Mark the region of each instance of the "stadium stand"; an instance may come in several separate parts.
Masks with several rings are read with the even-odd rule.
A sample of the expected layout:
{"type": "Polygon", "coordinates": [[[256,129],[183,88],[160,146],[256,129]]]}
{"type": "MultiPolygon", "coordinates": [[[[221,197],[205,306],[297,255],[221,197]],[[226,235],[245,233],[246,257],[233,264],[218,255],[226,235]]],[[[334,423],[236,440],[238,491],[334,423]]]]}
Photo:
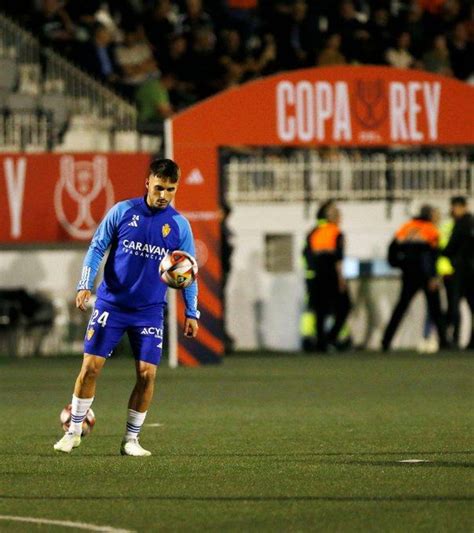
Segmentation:
{"type": "MultiPolygon", "coordinates": [[[[33,63],[20,59],[23,69],[33,73],[41,58],[44,77],[44,49],[50,54],[58,54],[72,64],[77,65],[124,99],[121,109],[129,103],[139,107],[139,112],[151,102],[159,102],[154,120],[147,119],[144,129],[146,133],[162,131],[162,122],[169,114],[236,84],[280,71],[319,65],[350,64],[385,64],[397,67],[422,69],[474,82],[473,10],[469,0],[420,1],[416,0],[353,0],[308,2],[304,0],[252,1],[222,0],[128,0],[86,3],[75,0],[24,0],[20,2],[7,1],[2,3],[4,12],[37,38],[42,51],[33,63]]],[[[0,89],[11,91],[19,87],[19,92],[36,92],[23,90],[16,58],[18,41],[5,45],[0,55],[1,69],[0,89]]],[[[73,110],[63,105],[64,112],[49,118],[56,137],[53,143],[57,145],[73,110]]],[[[50,114],[52,99],[40,97],[38,111],[50,114]]],[[[124,128],[111,116],[114,127],[120,131],[124,128]]],[[[134,111],[129,108],[130,121],[135,122],[134,111]]],[[[43,92],[49,92],[45,85],[37,80],[43,92]]],[[[32,39],[25,31],[23,40],[32,39]]]]}

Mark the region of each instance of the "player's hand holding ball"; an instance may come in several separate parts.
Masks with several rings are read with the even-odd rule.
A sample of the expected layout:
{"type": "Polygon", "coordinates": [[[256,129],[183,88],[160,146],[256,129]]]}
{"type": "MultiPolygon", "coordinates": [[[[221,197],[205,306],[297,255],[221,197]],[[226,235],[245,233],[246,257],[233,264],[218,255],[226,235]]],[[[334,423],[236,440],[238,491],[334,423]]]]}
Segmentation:
{"type": "Polygon", "coordinates": [[[198,270],[198,266],[195,258],[187,252],[179,250],[176,250],[166,255],[161,262],[159,267],[159,271],[162,281],[172,288],[177,289],[184,289],[193,283],[197,276],[198,270]]]}

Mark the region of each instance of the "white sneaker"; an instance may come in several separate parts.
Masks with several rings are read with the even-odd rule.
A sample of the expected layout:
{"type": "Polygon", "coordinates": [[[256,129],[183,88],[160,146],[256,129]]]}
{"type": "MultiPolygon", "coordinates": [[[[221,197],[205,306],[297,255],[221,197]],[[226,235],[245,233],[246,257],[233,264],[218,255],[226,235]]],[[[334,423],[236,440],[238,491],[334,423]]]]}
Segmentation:
{"type": "Polygon", "coordinates": [[[71,452],[73,448],[77,448],[81,443],[81,436],[77,434],[67,433],[54,445],[54,450],[67,453],[71,452]]]}
{"type": "Polygon", "coordinates": [[[121,455],[135,456],[139,457],[144,456],[150,456],[151,452],[143,448],[140,444],[138,438],[135,438],[124,438],[121,445],[120,451],[121,455]]]}

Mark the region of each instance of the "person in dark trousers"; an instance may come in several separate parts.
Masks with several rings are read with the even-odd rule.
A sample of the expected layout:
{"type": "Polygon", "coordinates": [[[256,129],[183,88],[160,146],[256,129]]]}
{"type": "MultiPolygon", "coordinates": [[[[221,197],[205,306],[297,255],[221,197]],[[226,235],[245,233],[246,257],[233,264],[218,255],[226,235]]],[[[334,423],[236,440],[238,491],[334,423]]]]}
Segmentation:
{"type": "Polygon", "coordinates": [[[466,198],[460,196],[452,198],[451,203],[451,212],[455,222],[451,237],[444,251],[444,255],[451,259],[454,267],[454,291],[455,307],[459,309],[460,300],[465,297],[471,312],[471,333],[469,342],[465,349],[474,350],[474,219],[473,215],[469,212],[466,198]]]}
{"type": "Polygon", "coordinates": [[[310,292],[309,299],[310,306],[315,310],[317,322],[317,333],[316,352],[326,352],[329,345],[336,345],[338,336],[348,316],[351,306],[346,282],[342,273],[342,264],[344,256],[344,236],[340,229],[340,212],[335,202],[331,200],[322,204],[317,214],[317,225],[308,236],[305,256],[308,266],[315,272],[315,276],[308,288],[310,292]],[[334,322],[330,330],[326,333],[326,322],[330,315],[334,315],[334,322]]]}
{"type": "Polygon", "coordinates": [[[397,232],[389,247],[389,263],[393,266],[400,268],[402,272],[402,284],[399,298],[385,331],[382,342],[383,351],[388,351],[400,323],[416,293],[420,290],[424,291],[427,301],[430,316],[437,329],[440,349],[447,347],[444,321],[441,309],[439,287],[439,280],[436,274],[436,262],[439,255],[439,232],[433,221],[435,210],[431,205],[424,205],[417,216],[402,225],[397,232]]]}

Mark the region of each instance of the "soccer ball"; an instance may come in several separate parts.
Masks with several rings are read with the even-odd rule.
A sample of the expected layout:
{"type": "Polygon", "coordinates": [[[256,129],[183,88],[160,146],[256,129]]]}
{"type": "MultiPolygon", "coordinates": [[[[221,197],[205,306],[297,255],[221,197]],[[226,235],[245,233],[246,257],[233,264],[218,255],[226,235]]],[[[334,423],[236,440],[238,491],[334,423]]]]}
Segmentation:
{"type": "MultiPolygon", "coordinates": [[[[88,435],[92,430],[95,424],[96,420],[93,410],[90,407],[85,417],[82,424],[82,436],[88,435]]],[[[63,409],[60,414],[60,420],[63,430],[68,431],[71,419],[71,414],[72,404],[67,404],[63,409]]]]}
{"type": "Polygon", "coordinates": [[[183,289],[191,285],[196,278],[197,277],[198,267],[196,260],[188,252],[176,250],[166,255],[161,262],[159,268],[160,278],[170,287],[176,289],[183,289]]]}

